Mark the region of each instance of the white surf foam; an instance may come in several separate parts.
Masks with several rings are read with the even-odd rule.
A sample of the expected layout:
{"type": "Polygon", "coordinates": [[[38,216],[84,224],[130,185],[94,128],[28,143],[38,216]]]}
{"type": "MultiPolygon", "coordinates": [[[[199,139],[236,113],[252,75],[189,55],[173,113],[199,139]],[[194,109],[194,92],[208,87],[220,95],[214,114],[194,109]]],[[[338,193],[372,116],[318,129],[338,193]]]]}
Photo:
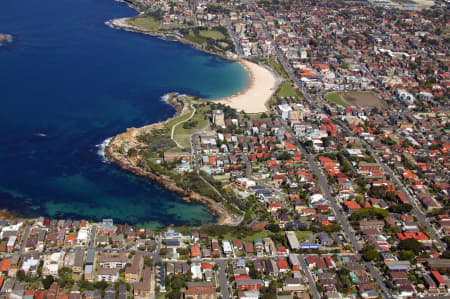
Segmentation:
{"type": "Polygon", "coordinates": [[[169,104],[169,94],[163,94],[165,95],[161,96],[160,100],[165,103],[168,104],[169,104]]]}
{"type": "Polygon", "coordinates": [[[110,137],[106,139],[100,144],[97,144],[96,146],[98,150],[97,149],[97,153],[101,158],[103,163],[108,163],[108,160],[106,159],[105,152],[104,153],[105,148],[109,143],[112,138],[113,137],[110,137]]]}

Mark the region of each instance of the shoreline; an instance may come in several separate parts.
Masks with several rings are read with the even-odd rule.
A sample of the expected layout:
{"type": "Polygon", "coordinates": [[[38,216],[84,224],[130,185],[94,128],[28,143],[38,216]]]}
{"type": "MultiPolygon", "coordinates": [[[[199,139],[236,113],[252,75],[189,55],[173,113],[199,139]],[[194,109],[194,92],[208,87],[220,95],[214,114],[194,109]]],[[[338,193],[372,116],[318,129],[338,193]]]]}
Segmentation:
{"type": "MultiPolygon", "coordinates": [[[[219,56],[225,59],[238,62],[246,71],[249,76],[249,80],[248,84],[244,90],[234,95],[228,97],[215,99],[211,101],[223,104],[235,109],[240,112],[241,110],[246,113],[253,114],[262,113],[271,110],[267,105],[283,80],[276,72],[265,65],[258,64],[237,56],[234,52],[233,56],[205,49],[198,44],[187,39],[178,32],[170,31],[164,32],[160,31],[150,30],[132,25],[127,23],[127,20],[135,17],[124,17],[107,20],[105,24],[115,29],[128,31],[152,36],[162,38],[166,38],[183,43],[203,52],[219,56]]],[[[139,16],[143,13],[133,3],[126,0],[115,0],[126,4],[137,11],[139,16]]]]}
{"type": "Polygon", "coordinates": [[[223,54],[207,50],[202,48],[197,44],[186,39],[175,32],[164,32],[147,30],[125,23],[130,18],[126,17],[109,20],[104,23],[113,28],[158,37],[174,38],[175,40],[193,47],[203,52],[219,56],[225,59],[238,62],[246,71],[249,76],[249,82],[244,90],[234,95],[228,97],[215,99],[211,101],[229,106],[235,109],[239,112],[242,110],[247,113],[254,114],[266,112],[270,110],[267,106],[267,104],[283,80],[277,73],[267,67],[250,61],[245,59],[233,59],[223,54]]]}
{"type": "Polygon", "coordinates": [[[156,172],[152,170],[147,170],[139,165],[139,158],[132,159],[126,153],[126,147],[130,145],[139,146],[139,142],[137,137],[153,130],[163,128],[165,124],[175,118],[183,115],[187,113],[184,101],[178,99],[175,93],[170,93],[168,103],[176,108],[176,113],[170,118],[164,121],[148,125],[138,128],[128,128],[125,132],[112,137],[105,147],[104,151],[105,157],[108,161],[116,164],[122,169],[130,172],[137,176],[146,177],[158,183],[168,190],[180,194],[185,202],[196,202],[206,205],[211,211],[213,216],[218,214],[219,218],[216,224],[221,225],[237,226],[241,222],[236,220],[236,216],[231,213],[222,204],[191,190],[185,190],[178,186],[173,179],[165,175],[156,172]]]}
{"type": "MultiPolygon", "coordinates": [[[[204,49],[196,43],[186,39],[180,33],[168,31],[169,32],[164,32],[144,29],[129,24],[125,21],[133,17],[124,17],[122,18],[111,19],[105,22],[105,24],[115,29],[127,31],[161,38],[166,38],[183,43],[203,52],[219,56],[225,59],[233,61],[238,61],[237,56],[233,57],[228,56],[224,54],[204,49]]],[[[137,10],[135,7],[128,5],[131,7],[137,10]]],[[[128,2],[124,2],[128,4],[128,2]]]]}
{"type": "MultiPolygon", "coordinates": [[[[220,203],[190,190],[184,190],[176,185],[176,183],[169,177],[151,170],[149,171],[139,166],[136,159],[130,159],[126,154],[119,152],[127,138],[132,144],[137,144],[136,138],[140,133],[159,128],[162,128],[164,124],[177,117],[183,114],[185,106],[184,101],[182,107],[174,101],[175,96],[172,92],[169,96],[168,103],[174,106],[177,112],[170,118],[164,121],[144,126],[140,128],[128,128],[125,132],[112,137],[104,149],[104,155],[107,160],[116,164],[121,168],[138,176],[147,177],[160,184],[168,190],[176,192],[181,195],[183,200],[187,202],[197,202],[205,205],[211,210],[213,215],[219,215],[217,225],[229,225],[234,226],[239,225],[242,219],[233,214],[220,203]]],[[[249,82],[245,89],[239,93],[225,98],[215,99],[211,101],[223,104],[231,107],[240,112],[242,110],[249,114],[258,113],[262,113],[268,111],[267,103],[275,92],[282,81],[278,75],[272,70],[264,66],[240,58],[238,62],[245,69],[249,76],[249,82]]],[[[107,20],[105,24],[113,28],[157,37],[173,39],[180,42],[191,46],[199,50],[210,54],[217,55],[228,60],[237,61],[226,55],[206,50],[199,45],[186,39],[180,34],[176,32],[165,32],[148,30],[131,25],[126,22],[130,17],[107,20]]],[[[127,1],[123,1],[141,14],[140,10],[131,3],[127,1]]]]}
{"type": "Polygon", "coordinates": [[[239,62],[246,70],[249,75],[249,84],[241,93],[224,98],[212,100],[213,102],[220,103],[231,107],[237,110],[238,112],[243,111],[250,114],[256,114],[266,112],[270,110],[267,105],[268,102],[276,91],[282,80],[275,72],[262,65],[243,59],[242,58],[239,62]]]}

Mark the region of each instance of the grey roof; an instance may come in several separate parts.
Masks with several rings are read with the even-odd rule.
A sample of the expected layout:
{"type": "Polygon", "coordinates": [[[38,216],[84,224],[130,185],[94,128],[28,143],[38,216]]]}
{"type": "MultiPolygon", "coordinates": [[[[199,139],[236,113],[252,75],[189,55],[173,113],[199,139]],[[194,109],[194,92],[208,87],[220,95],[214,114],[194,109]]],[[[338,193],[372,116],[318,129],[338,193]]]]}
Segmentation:
{"type": "Polygon", "coordinates": [[[89,249],[88,249],[86,257],[86,264],[93,264],[95,259],[95,249],[91,248],[89,249]]]}

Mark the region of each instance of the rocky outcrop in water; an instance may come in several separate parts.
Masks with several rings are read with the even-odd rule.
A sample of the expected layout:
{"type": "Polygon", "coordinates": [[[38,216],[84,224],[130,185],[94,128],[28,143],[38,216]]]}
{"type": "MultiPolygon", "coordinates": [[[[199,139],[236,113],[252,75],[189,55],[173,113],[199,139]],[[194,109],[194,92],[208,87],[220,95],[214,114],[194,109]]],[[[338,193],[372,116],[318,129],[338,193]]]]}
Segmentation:
{"type": "Polygon", "coordinates": [[[6,34],[4,34],[0,33],[0,46],[1,46],[6,43],[10,43],[14,40],[13,39],[12,35],[6,34]]]}

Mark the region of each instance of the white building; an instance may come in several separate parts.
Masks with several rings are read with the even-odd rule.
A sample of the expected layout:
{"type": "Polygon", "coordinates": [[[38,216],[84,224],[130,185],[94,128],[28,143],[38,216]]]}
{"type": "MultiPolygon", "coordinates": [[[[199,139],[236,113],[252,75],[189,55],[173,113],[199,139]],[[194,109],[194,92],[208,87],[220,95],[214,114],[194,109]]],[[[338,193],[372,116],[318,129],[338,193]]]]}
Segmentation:
{"type": "Polygon", "coordinates": [[[282,104],[277,106],[282,119],[288,119],[289,117],[289,112],[293,110],[292,109],[290,105],[286,104],[282,104]]]}
{"type": "Polygon", "coordinates": [[[77,243],[81,245],[86,244],[87,244],[89,236],[89,232],[88,228],[82,228],[78,231],[77,240],[76,238],[77,243]]]}
{"type": "Polygon", "coordinates": [[[223,242],[222,240],[222,245],[223,251],[226,256],[231,256],[233,253],[232,246],[230,242],[226,240],[224,240],[223,242]]]}
{"type": "Polygon", "coordinates": [[[191,266],[191,271],[193,275],[192,274],[192,279],[202,279],[203,275],[202,274],[201,264],[199,263],[192,263],[191,266]]]}
{"type": "Polygon", "coordinates": [[[39,258],[36,258],[32,256],[27,257],[29,258],[24,258],[24,260],[22,264],[21,270],[23,270],[25,274],[29,274],[34,276],[37,272],[37,270],[40,260],[39,258]]]}
{"type": "Polygon", "coordinates": [[[99,281],[116,282],[119,278],[119,268],[107,268],[99,267],[97,271],[97,280],[99,281]]]}
{"type": "Polygon", "coordinates": [[[3,227],[0,233],[0,238],[3,239],[6,232],[13,231],[19,231],[20,227],[22,226],[22,222],[18,223],[17,224],[3,227]]]}
{"type": "Polygon", "coordinates": [[[62,252],[58,252],[45,256],[42,271],[43,277],[47,276],[48,275],[55,277],[55,278],[58,277],[58,271],[63,265],[64,257],[64,253],[62,252]]]}

